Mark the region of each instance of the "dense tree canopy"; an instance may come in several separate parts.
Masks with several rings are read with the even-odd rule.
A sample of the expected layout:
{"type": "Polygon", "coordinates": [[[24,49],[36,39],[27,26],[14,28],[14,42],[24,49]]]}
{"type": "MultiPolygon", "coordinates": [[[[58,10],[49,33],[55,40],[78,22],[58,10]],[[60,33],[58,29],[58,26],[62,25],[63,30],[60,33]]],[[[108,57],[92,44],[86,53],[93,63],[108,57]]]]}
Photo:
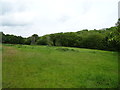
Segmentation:
{"type": "Polygon", "coordinates": [[[38,44],[36,45],[41,45],[58,46],[75,47],[86,48],[95,49],[108,50],[112,50],[116,51],[120,50],[120,18],[116,24],[116,26],[109,28],[99,30],[93,29],[95,30],[88,30],[86,29],[75,32],[59,33],[52,34],[46,35],[40,37],[36,34],[34,34],[31,36],[27,38],[24,38],[20,36],[11,35],[7,34],[5,35],[2,31],[0,35],[2,36],[2,43],[19,44],[35,45],[38,44]]]}

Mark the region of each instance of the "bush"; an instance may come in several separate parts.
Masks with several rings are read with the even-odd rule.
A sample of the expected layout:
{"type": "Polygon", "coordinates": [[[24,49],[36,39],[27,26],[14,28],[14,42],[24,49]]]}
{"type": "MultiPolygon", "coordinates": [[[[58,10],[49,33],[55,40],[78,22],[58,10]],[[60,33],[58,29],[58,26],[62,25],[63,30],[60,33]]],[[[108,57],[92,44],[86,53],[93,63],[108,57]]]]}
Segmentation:
{"type": "Polygon", "coordinates": [[[78,51],[78,50],[65,48],[58,48],[55,50],[64,51],[78,51]]]}

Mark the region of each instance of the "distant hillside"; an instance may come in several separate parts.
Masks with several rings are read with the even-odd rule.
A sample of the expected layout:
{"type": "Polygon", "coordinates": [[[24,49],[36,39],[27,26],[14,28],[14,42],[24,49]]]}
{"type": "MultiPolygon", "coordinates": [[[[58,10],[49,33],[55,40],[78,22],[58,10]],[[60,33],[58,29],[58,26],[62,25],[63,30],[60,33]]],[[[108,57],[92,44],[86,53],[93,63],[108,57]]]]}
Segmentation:
{"type": "Polygon", "coordinates": [[[76,32],[68,32],[62,33],[64,32],[59,33],[49,34],[39,37],[37,34],[33,34],[33,35],[27,38],[24,38],[20,36],[11,35],[7,34],[1,33],[2,37],[2,43],[14,44],[18,44],[35,45],[41,45],[58,46],[73,47],[86,48],[95,49],[108,50],[112,50],[116,51],[120,50],[120,34],[119,30],[120,27],[119,20],[116,25],[116,26],[104,29],[99,30],[93,29],[95,30],[86,30],[88,29],[78,31],[76,32]]]}

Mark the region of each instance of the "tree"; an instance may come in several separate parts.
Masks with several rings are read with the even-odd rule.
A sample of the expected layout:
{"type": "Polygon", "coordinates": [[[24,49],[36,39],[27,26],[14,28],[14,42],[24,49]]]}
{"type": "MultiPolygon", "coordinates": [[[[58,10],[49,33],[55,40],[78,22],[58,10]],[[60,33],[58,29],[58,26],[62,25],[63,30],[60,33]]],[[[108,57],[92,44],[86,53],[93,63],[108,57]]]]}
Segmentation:
{"type": "Polygon", "coordinates": [[[103,42],[102,44],[104,37],[102,34],[96,33],[92,33],[94,34],[91,34],[83,38],[82,43],[81,42],[82,47],[86,48],[97,49],[102,49],[103,47],[103,42]]]}
{"type": "Polygon", "coordinates": [[[50,34],[39,37],[38,36],[37,34],[33,34],[31,37],[25,38],[24,38],[20,36],[11,35],[7,34],[5,36],[5,34],[1,32],[2,38],[2,43],[17,44],[21,44],[34,45],[38,44],[39,45],[46,45],[59,46],[74,47],[87,48],[98,49],[109,50],[113,50],[117,51],[120,50],[120,19],[118,19],[118,23],[117,21],[116,26],[108,28],[98,30],[94,29],[95,30],[89,30],[85,29],[81,31],[75,32],[60,33],[50,34]]]}
{"type": "Polygon", "coordinates": [[[31,44],[31,37],[26,38],[24,40],[24,44],[29,45],[31,44]]]}
{"type": "Polygon", "coordinates": [[[37,34],[33,34],[31,37],[31,45],[35,45],[38,38],[38,35],[37,34]]]}
{"type": "Polygon", "coordinates": [[[37,41],[37,45],[48,45],[47,42],[47,40],[45,36],[41,37],[40,36],[38,40],[37,41]]]}
{"type": "Polygon", "coordinates": [[[53,46],[56,46],[56,42],[58,38],[57,39],[57,34],[50,34],[50,38],[52,42],[53,46]]]}

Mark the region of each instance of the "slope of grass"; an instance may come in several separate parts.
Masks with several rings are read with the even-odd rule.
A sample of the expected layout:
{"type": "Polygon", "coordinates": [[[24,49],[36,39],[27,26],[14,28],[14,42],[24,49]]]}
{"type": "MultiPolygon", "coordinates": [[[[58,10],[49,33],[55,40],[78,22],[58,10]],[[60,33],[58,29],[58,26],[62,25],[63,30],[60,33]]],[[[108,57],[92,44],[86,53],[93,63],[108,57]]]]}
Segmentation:
{"type": "Polygon", "coordinates": [[[113,88],[117,87],[118,81],[118,61],[117,52],[103,51],[99,50],[81,49],[77,48],[59,47],[39,46],[16,45],[3,45],[3,88],[113,88]]]}

